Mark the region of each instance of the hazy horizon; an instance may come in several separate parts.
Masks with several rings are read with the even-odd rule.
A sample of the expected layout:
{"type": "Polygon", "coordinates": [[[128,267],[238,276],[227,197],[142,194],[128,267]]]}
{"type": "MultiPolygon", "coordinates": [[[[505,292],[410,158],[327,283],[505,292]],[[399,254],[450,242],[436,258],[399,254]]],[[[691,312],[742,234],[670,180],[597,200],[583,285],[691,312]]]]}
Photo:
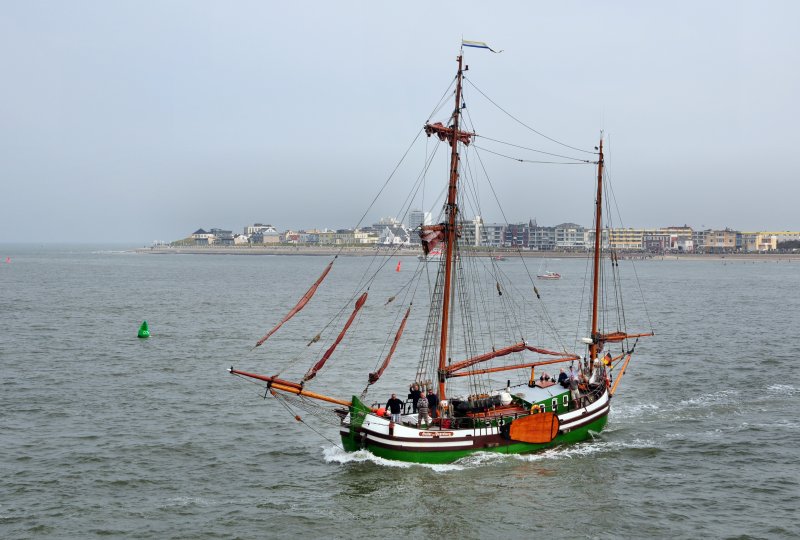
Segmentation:
{"type": "MultiPolygon", "coordinates": [[[[614,226],[652,228],[687,224],[696,229],[800,230],[794,207],[800,195],[799,166],[792,158],[798,145],[800,39],[795,28],[800,6],[791,2],[681,2],[659,5],[625,2],[505,3],[499,6],[469,1],[457,8],[448,4],[305,3],[178,1],[166,3],[78,1],[72,2],[6,2],[0,18],[0,55],[5,77],[0,93],[0,173],[4,182],[0,243],[146,243],[184,238],[200,227],[241,231],[246,224],[269,223],[280,229],[353,228],[451,81],[461,38],[487,42],[504,53],[466,50],[470,81],[525,123],[550,136],[583,149],[596,146],[601,129],[605,132],[615,199],[624,221],[614,226]]],[[[547,226],[571,221],[586,226],[591,219],[591,170],[571,176],[557,168],[524,168],[513,161],[492,158],[493,180],[508,200],[502,211],[512,223],[534,219],[547,226]]],[[[468,110],[491,137],[502,138],[478,101],[478,93],[468,86],[468,110]]],[[[375,207],[365,220],[368,225],[396,212],[397,204],[375,207]]],[[[497,212],[483,216],[488,223],[505,221],[497,212]]]]}

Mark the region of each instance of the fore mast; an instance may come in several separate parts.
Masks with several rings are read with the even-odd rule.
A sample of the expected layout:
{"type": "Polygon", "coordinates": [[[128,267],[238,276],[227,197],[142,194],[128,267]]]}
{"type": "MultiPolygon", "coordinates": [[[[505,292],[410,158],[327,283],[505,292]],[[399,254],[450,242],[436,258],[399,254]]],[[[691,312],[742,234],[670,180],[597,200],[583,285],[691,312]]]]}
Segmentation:
{"type": "Polygon", "coordinates": [[[602,243],[602,178],[604,161],[603,150],[603,141],[601,136],[599,148],[597,188],[596,198],[595,221],[595,240],[594,247],[592,311],[590,357],[590,371],[593,370],[593,362],[597,357],[600,336],[598,332],[598,311],[599,303],[600,267],[602,243]]]}

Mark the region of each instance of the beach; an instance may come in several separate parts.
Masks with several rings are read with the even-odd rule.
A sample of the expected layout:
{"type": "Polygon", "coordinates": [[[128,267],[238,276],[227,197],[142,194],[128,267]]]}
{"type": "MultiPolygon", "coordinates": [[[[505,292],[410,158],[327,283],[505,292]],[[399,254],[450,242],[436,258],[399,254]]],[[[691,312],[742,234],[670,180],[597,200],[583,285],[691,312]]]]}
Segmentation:
{"type": "MultiPolygon", "coordinates": [[[[421,247],[378,247],[294,246],[281,245],[277,246],[249,246],[162,246],[144,247],[133,249],[134,253],[160,255],[265,255],[338,256],[369,256],[390,254],[401,257],[416,257],[422,254],[421,247]]],[[[800,262],[800,253],[776,253],[690,254],[671,254],[657,255],[638,252],[619,253],[619,259],[655,261],[671,260],[694,261],[763,262],[800,262]]],[[[586,258],[587,252],[563,251],[534,251],[499,248],[494,250],[486,249],[483,255],[487,257],[495,257],[500,256],[508,258],[516,257],[550,259],[569,258],[586,258]]]]}

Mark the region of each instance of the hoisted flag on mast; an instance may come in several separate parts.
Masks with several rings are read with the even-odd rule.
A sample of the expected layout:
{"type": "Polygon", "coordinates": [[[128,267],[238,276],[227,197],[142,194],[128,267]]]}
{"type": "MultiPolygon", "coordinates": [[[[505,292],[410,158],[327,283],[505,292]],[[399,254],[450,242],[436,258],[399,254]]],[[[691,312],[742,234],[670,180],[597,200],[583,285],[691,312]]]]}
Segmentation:
{"type": "Polygon", "coordinates": [[[484,42],[466,40],[462,39],[462,46],[486,49],[494,53],[500,53],[504,51],[496,51],[491,48],[484,42]]]}

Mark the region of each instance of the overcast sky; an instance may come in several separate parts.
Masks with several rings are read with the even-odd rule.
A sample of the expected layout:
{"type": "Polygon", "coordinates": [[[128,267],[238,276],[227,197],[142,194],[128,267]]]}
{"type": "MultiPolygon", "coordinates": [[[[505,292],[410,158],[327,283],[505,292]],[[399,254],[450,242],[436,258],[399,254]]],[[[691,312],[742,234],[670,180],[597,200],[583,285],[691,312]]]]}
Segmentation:
{"type": "MultiPolygon", "coordinates": [[[[0,3],[0,241],[116,241],[140,244],[185,237],[198,228],[220,227],[238,232],[249,222],[271,223],[279,228],[353,227],[451,82],[461,38],[485,41],[504,53],[467,50],[470,81],[521,121],[550,136],[584,149],[596,145],[601,128],[609,136],[611,176],[623,226],[640,227],[676,225],[747,230],[800,230],[800,165],[798,161],[800,106],[800,2],[384,2],[26,1],[0,3]]],[[[524,165],[497,157],[485,160],[499,193],[513,195],[502,211],[511,222],[534,218],[547,226],[571,220],[586,225],[591,221],[591,170],[567,177],[565,167],[524,165]]],[[[514,141],[499,131],[473,87],[467,87],[467,105],[478,130],[484,125],[492,138],[514,141]]],[[[393,212],[397,204],[374,208],[367,223],[393,212]]],[[[489,213],[486,220],[501,221],[501,215],[489,213]]],[[[536,144],[527,132],[526,146],[536,144]]]]}

